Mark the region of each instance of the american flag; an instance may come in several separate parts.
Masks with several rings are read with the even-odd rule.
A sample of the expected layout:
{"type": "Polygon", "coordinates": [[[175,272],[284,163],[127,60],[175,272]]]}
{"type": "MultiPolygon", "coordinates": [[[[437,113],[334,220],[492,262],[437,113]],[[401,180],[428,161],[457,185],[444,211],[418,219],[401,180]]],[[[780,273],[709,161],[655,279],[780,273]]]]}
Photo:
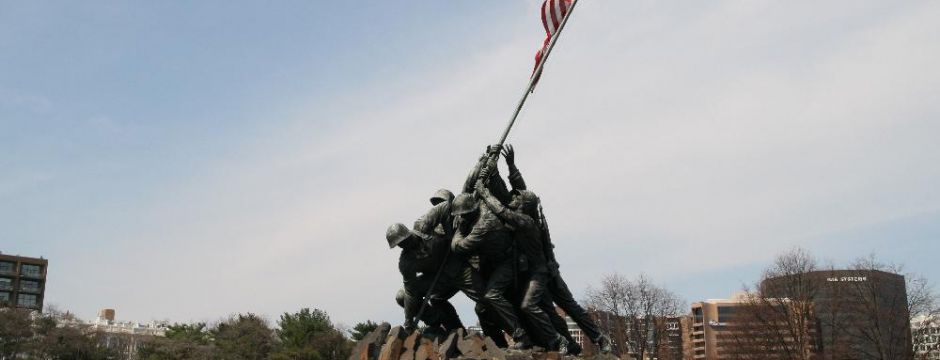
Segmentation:
{"type": "Polygon", "coordinates": [[[544,56],[552,37],[560,26],[563,20],[568,13],[574,0],[545,0],[541,7],[541,17],[544,28],[546,32],[546,37],[542,46],[536,54],[535,59],[535,68],[533,72],[534,79],[533,86],[538,82],[538,78],[541,74],[536,72],[544,56]]]}

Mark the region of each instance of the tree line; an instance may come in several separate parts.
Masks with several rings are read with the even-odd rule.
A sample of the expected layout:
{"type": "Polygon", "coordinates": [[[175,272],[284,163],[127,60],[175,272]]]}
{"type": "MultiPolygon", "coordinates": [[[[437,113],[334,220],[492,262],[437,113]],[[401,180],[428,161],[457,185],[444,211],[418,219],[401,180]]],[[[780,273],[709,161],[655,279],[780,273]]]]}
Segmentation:
{"type": "MultiPolygon", "coordinates": [[[[804,249],[797,248],[778,255],[754,285],[744,287],[744,297],[733,313],[734,327],[714,324],[723,333],[722,358],[742,359],[833,360],[846,358],[879,360],[926,359],[927,354],[915,354],[912,349],[928,339],[911,333],[911,324],[929,325],[940,316],[937,296],[926,277],[904,271],[901,265],[884,263],[873,256],[864,257],[842,267],[824,263],[804,249]],[[900,288],[897,281],[840,281],[837,274],[845,270],[902,279],[900,288]],[[818,276],[830,271],[834,277],[818,276]]],[[[348,358],[355,343],[378,326],[372,321],[361,322],[349,331],[335,325],[325,311],[307,308],[281,315],[274,325],[262,317],[252,313],[236,314],[213,324],[202,322],[169,325],[164,337],[138,336],[91,331],[69,314],[52,309],[41,314],[21,309],[0,309],[0,359],[139,359],[143,360],[234,359],[270,359],[339,360],[348,358]]],[[[688,304],[673,292],[642,274],[632,278],[614,272],[587,289],[585,302],[598,324],[613,338],[615,354],[624,358],[669,360],[684,358],[683,345],[667,335],[691,324],[680,319],[691,311],[688,304]]]]}
{"type": "MultiPolygon", "coordinates": [[[[911,326],[939,326],[940,312],[937,295],[929,281],[921,275],[907,272],[902,265],[885,263],[873,255],[856,259],[846,266],[837,266],[831,262],[825,263],[804,249],[795,248],[777,255],[754,285],[745,285],[733,308],[719,315],[719,322],[703,325],[716,334],[721,358],[739,360],[834,360],[849,359],[872,360],[928,359],[927,354],[913,351],[929,347],[930,337],[913,333],[911,326]],[[869,274],[862,278],[856,274],[869,274]]],[[[587,287],[585,302],[598,323],[614,340],[614,353],[624,358],[676,360],[688,358],[689,346],[675,340],[684,326],[691,335],[692,324],[689,305],[673,292],[642,274],[632,278],[614,272],[606,276],[598,284],[587,287]]]]}
{"type": "Polygon", "coordinates": [[[15,359],[85,359],[89,360],[108,359],[171,360],[205,359],[340,360],[348,358],[355,342],[376,328],[377,324],[371,321],[360,323],[350,330],[343,331],[331,321],[327,313],[321,310],[304,308],[297,312],[281,314],[274,327],[264,318],[252,313],[239,313],[211,325],[203,322],[168,325],[164,337],[106,333],[92,330],[90,326],[77,322],[72,315],[53,310],[40,314],[21,309],[0,309],[0,360],[15,359]]]}

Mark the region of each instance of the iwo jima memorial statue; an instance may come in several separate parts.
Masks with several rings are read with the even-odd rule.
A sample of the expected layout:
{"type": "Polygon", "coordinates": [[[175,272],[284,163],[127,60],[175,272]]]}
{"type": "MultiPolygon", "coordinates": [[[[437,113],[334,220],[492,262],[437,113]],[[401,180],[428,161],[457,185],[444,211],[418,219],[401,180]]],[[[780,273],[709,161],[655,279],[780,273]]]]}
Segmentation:
{"type": "Polygon", "coordinates": [[[381,325],[357,344],[350,359],[373,360],[489,359],[543,359],[582,354],[582,349],[569,332],[567,323],[555,310],[555,304],[573,319],[594,345],[594,353],[610,357],[611,345],[609,337],[601,332],[586,310],[577,303],[560,273],[548,227],[538,196],[528,189],[521,173],[516,166],[514,148],[505,141],[525,101],[537,82],[548,57],[578,0],[544,0],[541,14],[547,37],[536,57],[536,65],[524,94],[497,144],[488,146],[468,175],[460,194],[456,196],[449,190],[438,190],[430,199],[432,208],[409,227],[399,222],[388,227],[386,237],[390,249],[400,248],[399,268],[404,285],[395,298],[403,309],[405,320],[401,326],[381,325]],[[473,300],[482,333],[467,330],[449,300],[459,292],[473,300]],[[502,154],[509,169],[509,188],[501,177],[496,165],[502,154]]]}

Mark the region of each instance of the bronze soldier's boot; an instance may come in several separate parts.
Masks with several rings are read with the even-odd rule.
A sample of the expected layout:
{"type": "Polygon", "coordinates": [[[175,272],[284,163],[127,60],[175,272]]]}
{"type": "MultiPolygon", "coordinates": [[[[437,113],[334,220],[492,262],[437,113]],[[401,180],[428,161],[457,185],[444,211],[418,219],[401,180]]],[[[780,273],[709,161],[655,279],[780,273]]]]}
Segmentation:
{"type": "Polygon", "coordinates": [[[568,345],[566,355],[570,355],[575,356],[579,355],[582,353],[583,349],[578,343],[573,341],[566,338],[567,341],[568,339],[568,345]]]}
{"type": "Polygon", "coordinates": [[[598,347],[600,352],[604,354],[608,354],[612,351],[611,340],[607,336],[602,334],[593,340],[594,344],[598,347]]]}
{"type": "Polygon", "coordinates": [[[534,343],[522,327],[516,329],[513,333],[513,337],[514,343],[509,349],[516,350],[522,350],[531,349],[534,345],[534,343]]]}
{"type": "Polygon", "coordinates": [[[568,354],[569,350],[569,344],[568,340],[564,337],[560,335],[559,335],[556,340],[554,346],[554,350],[559,352],[559,353],[563,355],[568,354]]]}
{"type": "Polygon", "coordinates": [[[525,350],[533,348],[534,346],[533,342],[529,338],[528,336],[523,336],[520,338],[516,339],[514,344],[508,348],[514,350],[525,350]]]}

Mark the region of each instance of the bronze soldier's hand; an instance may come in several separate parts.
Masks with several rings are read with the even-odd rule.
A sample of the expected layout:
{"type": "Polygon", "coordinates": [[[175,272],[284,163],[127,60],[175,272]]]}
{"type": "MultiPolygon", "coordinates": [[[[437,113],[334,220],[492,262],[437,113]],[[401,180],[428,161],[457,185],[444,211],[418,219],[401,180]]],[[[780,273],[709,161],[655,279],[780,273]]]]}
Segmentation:
{"type": "Polygon", "coordinates": [[[490,173],[490,167],[485,165],[481,170],[478,177],[478,180],[485,180],[489,179],[490,173]]]}
{"type": "Polygon", "coordinates": [[[510,166],[514,166],[514,150],[512,146],[513,145],[507,144],[502,151],[502,153],[505,159],[506,163],[510,166]]]}
{"type": "Polygon", "coordinates": [[[500,150],[502,149],[502,145],[488,145],[487,148],[487,154],[491,155],[491,156],[499,154],[500,150]]]}
{"type": "Polygon", "coordinates": [[[485,188],[484,184],[482,179],[478,179],[475,183],[475,190],[478,192],[482,192],[485,188]]]}

